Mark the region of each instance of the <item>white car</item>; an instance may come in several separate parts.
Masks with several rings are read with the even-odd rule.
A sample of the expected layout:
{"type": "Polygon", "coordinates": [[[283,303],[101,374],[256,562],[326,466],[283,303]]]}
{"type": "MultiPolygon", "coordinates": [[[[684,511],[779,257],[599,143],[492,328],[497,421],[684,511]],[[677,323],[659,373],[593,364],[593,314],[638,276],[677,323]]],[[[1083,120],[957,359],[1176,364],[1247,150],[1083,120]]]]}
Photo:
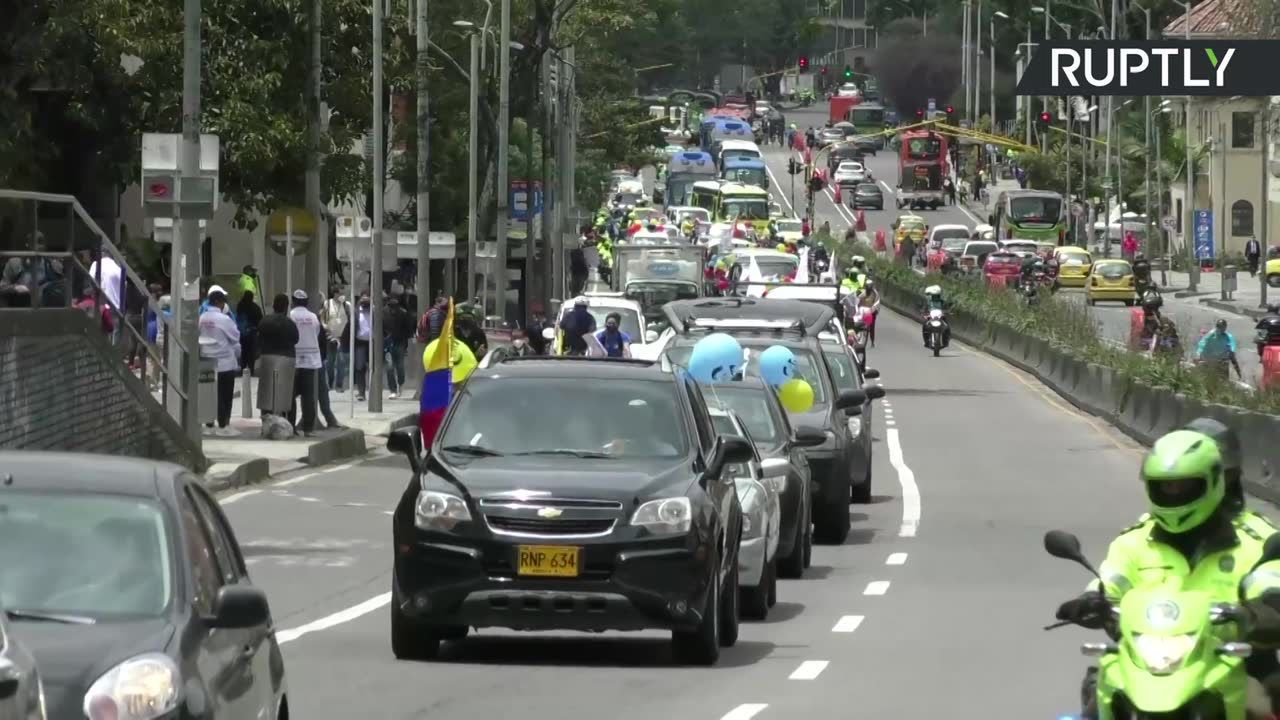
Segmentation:
{"type": "MultiPolygon", "coordinates": [[[[754,453],[756,458],[749,463],[727,469],[733,477],[742,511],[743,525],[738,554],[738,564],[741,610],[744,615],[756,619],[765,619],[770,607],[776,603],[776,561],[781,522],[781,507],[779,495],[774,484],[765,477],[766,473],[786,472],[786,462],[782,460],[766,463],[760,460],[758,453],[754,453]]],[[[713,406],[708,406],[716,432],[723,435],[735,435],[751,441],[750,433],[736,413],[713,406]]]]}
{"type": "Polygon", "coordinates": [[[930,228],[927,242],[927,246],[931,248],[937,248],[942,246],[944,240],[957,239],[970,240],[972,232],[967,226],[960,224],[940,224],[930,228]]]}
{"type": "Polygon", "coordinates": [[[803,238],[803,221],[798,218],[791,218],[781,217],[776,219],[777,235],[780,240],[784,242],[797,242],[803,238]]]}
{"type": "Polygon", "coordinates": [[[832,178],[833,182],[838,185],[855,184],[867,181],[871,177],[862,163],[855,161],[844,161],[836,168],[832,178]]]}
{"type": "Polygon", "coordinates": [[[1017,255],[1021,258],[1024,258],[1036,255],[1040,249],[1039,243],[1031,240],[1023,240],[1013,239],[1000,242],[1000,249],[1006,251],[1011,252],[1017,255]]]}
{"type": "Polygon", "coordinates": [[[819,145],[823,147],[844,141],[845,137],[843,130],[835,128],[825,128],[819,133],[818,140],[819,145]]]}
{"type": "Polygon", "coordinates": [[[861,94],[855,83],[844,83],[838,88],[836,93],[837,97],[857,97],[861,94]]]}

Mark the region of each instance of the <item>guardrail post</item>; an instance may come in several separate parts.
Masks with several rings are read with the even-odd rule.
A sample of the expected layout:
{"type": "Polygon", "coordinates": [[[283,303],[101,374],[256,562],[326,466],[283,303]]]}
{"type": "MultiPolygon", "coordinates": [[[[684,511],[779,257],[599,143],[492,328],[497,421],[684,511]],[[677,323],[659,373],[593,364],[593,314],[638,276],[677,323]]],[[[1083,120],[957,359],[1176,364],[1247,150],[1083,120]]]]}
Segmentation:
{"type": "Polygon", "coordinates": [[[253,403],[251,398],[253,386],[252,379],[252,369],[246,367],[242,372],[241,392],[242,406],[242,418],[248,419],[253,417],[252,410],[253,403]]]}

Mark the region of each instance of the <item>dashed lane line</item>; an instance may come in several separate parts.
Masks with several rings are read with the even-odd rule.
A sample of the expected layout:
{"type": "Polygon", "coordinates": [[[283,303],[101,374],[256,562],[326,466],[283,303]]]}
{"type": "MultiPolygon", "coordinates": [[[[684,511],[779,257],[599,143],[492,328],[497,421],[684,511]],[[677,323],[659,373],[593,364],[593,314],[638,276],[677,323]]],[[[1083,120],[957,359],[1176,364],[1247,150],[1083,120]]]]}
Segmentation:
{"type": "Polygon", "coordinates": [[[750,720],[769,706],[768,704],[760,703],[746,703],[738,706],[722,717],[721,720],[750,720]]]}
{"type": "Polygon", "coordinates": [[[309,473],[293,478],[287,479],[272,484],[273,487],[288,487],[305,481],[318,475],[320,473],[309,473]]]}
{"type": "Polygon", "coordinates": [[[891,566],[900,566],[905,564],[909,553],[901,552],[890,554],[887,558],[885,564],[891,566]]]}
{"type": "Polygon", "coordinates": [[[834,633],[852,633],[860,626],[865,618],[860,615],[847,615],[841,617],[833,627],[831,631],[834,633]]]}
{"type": "Polygon", "coordinates": [[[252,489],[235,493],[220,500],[220,504],[224,505],[236,502],[244,498],[252,496],[260,493],[261,489],[252,489]]]}
{"type": "Polygon", "coordinates": [[[890,586],[890,581],[871,581],[867,586],[863,594],[870,596],[881,596],[886,594],[890,586]]]}
{"type": "Polygon", "coordinates": [[[808,660],[803,662],[794,670],[788,678],[792,680],[814,680],[825,670],[830,663],[825,660],[808,660]]]}

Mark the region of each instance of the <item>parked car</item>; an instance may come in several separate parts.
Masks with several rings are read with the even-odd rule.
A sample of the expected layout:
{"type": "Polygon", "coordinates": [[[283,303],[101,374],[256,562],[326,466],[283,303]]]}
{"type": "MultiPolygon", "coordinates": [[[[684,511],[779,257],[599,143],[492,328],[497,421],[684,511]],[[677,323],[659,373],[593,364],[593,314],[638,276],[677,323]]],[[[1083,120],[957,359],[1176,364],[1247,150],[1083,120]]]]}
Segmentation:
{"type": "Polygon", "coordinates": [[[18,636],[13,633],[7,614],[0,607],[0,720],[47,720],[44,691],[34,656],[18,636]]]}
{"type": "Polygon", "coordinates": [[[32,651],[39,668],[50,718],[206,718],[283,720],[288,717],[284,666],[265,593],[251,583],[236,536],[219,506],[192,472],[176,465],[115,456],[66,453],[0,452],[5,483],[0,484],[0,501],[5,509],[4,536],[0,544],[0,596],[4,596],[9,626],[32,651]]]}
{"type": "Polygon", "coordinates": [[[470,627],[585,631],[662,629],[671,631],[676,658],[708,666],[737,641],[739,608],[738,548],[744,521],[731,469],[756,457],[747,439],[717,433],[701,390],[683,371],[666,363],[571,357],[511,358],[492,368],[477,369],[462,386],[425,457],[417,429],[393,433],[387,447],[408,457],[412,475],[391,519],[394,555],[390,627],[392,651],[398,659],[435,658],[442,641],[464,639],[470,627]],[[549,421],[547,411],[581,395],[584,385],[592,395],[559,421],[549,421]]]}
{"type": "Polygon", "coordinates": [[[857,184],[852,194],[851,207],[855,209],[869,209],[884,210],[883,194],[878,184],[870,181],[857,184]]]}

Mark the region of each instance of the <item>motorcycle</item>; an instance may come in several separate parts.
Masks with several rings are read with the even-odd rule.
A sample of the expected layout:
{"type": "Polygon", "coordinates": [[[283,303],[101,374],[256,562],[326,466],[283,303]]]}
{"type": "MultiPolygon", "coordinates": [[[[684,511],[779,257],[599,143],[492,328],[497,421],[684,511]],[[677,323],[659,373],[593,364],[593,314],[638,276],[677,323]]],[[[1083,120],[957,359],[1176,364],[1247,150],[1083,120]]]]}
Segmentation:
{"type": "Polygon", "coordinates": [[[863,307],[859,307],[856,312],[853,322],[854,334],[853,332],[853,343],[865,349],[868,345],[870,330],[874,323],[874,316],[873,311],[869,308],[863,307]]]}
{"type": "Polygon", "coordinates": [[[1039,301],[1038,292],[1040,284],[1037,278],[1022,284],[1021,291],[1021,295],[1027,306],[1032,307],[1036,306],[1039,301]]]}
{"type": "MultiPolygon", "coordinates": [[[[1106,632],[1115,641],[1083,643],[1081,653],[1099,659],[1096,680],[1097,719],[1102,720],[1153,720],[1157,718],[1212,718],[1226,720],[1245,720],[1249,715],[1246,701],[1248,678],[1244,662],[1252,653],[1252,645],[1234,640],[1243,616],[1236,604],[1215,602],[1209,593],[1166,583],[1129,590],[1113,610],[1106,632]]],[[[1049,555],[1078,563],[1100,580],[1098,572],[1083,555],[1078,537],[1056,529],[1045,534],[1044,546],[1049,555]]],[[[1049,630],[1068,625],[1072,621],[1061,621],[1045,627],[1049,630]]]]}
{"type": "Polygon", "coordinates": [[[948,328],[943,310],[938,309],[929,310],[929,315],[925,322],[926,332],[926,347],[932,350],[934,356],[938,357],[941,351],[946,345],[946,335],[948,328]]]}

